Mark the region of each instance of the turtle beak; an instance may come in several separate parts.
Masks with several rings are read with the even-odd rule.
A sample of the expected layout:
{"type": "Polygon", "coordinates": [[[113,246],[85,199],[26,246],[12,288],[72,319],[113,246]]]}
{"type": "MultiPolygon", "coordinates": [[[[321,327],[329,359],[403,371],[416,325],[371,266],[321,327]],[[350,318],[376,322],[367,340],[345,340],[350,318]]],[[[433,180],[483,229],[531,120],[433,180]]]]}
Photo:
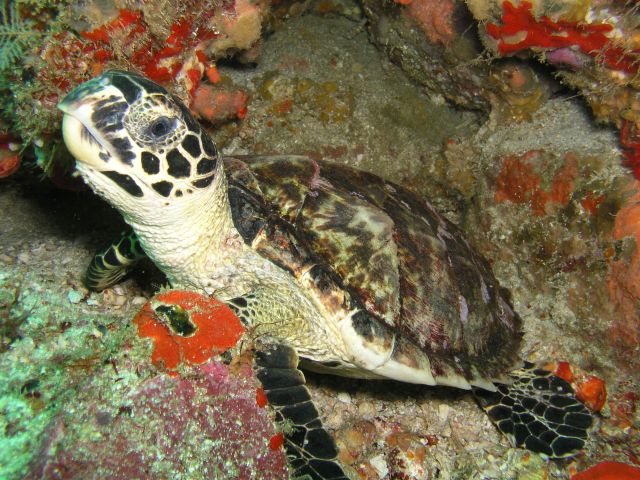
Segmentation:
{"type": "Polygon", "coordinates": [[[100,156],[101,152],[104,158],[106,149],[96,138],[89,128],[76,116],[70,113],[64,113],[62,124],[62,128],[63,138],[68,149],[72,155],[76,158],[77,162],[82,162],[97,169],[105,163],[100,156]]]}
{"type": "Polygon", "coordinates": [[[106,125],[113,131],[122,127],[122,118],[128,105],[122,98],[122,93],[111,83],[111,75],[104,74],[78,86],[73,90],[58,104],[58,108],[64,113],[62,123],[62,130],[64,141],[72,155],[76,158],[78,167],[83,164],[99,170],[104,168],[105,164],[112,156],[111,151],[111,143],[107,137],[106,125]],[[115,103],[119,103],[121,109],[107,109],[115,103]],[[106,112],[112,116],[105,120],[106,112]]]}

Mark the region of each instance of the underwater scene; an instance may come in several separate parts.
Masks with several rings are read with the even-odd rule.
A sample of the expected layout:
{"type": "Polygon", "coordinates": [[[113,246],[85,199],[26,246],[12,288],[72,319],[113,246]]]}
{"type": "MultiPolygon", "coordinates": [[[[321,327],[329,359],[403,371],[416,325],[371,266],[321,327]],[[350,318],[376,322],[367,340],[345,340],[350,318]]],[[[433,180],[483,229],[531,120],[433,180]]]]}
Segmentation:
{"type": "Polygon", "coordinates": [[[640,3],[636,0],[2,0],[0,16],[0,480],[176,479],[465,480],[640,480],[640,3]]]}

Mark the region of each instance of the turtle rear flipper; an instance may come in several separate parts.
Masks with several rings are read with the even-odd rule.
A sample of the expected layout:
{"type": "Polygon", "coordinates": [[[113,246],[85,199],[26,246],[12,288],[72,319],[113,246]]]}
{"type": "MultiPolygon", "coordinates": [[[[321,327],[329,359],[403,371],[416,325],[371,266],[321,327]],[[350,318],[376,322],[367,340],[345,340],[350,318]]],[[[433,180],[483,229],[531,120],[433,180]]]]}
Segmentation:
{"type": "Polygon", "coordinates": [[[85,277],[85,284],[87,288],[93,291],[101,291],[117,283],[142,259],[147,257],[140,245],[139,240],[134,232],[130,230],[120,235],[117,239],[96,252],[87,270],[85,277]]]}
{"type": "Polygon", "coordinates": [[[304,374],[298,369],[298,356],[293,348],[281,343],[263,342],[256,346],[256,374],[262,385],[269,403],[276,412],[276,420],[283,430],[286,450],[291,470],[291,478],[306,478],[312,480],[348,480],[337,459],[338,451],[334,440],[324,428],[306,387],[304,374]]]}
{"type": "Polygon", "coordinates": [[[574,392],[569,383],[549,371],[536,368],[532,363],[526,363],[524,367],[511,373],[513,381],[510,385],[496,384],[497,392],[474,389],[474,395],[482,407],[488,414],[499,430],[507,436],[514,446],[524,448],[551,458],[569,457],[579,452],[584,446],[593,423],[593,417],[585,405],[575,398],[574,392]]]}

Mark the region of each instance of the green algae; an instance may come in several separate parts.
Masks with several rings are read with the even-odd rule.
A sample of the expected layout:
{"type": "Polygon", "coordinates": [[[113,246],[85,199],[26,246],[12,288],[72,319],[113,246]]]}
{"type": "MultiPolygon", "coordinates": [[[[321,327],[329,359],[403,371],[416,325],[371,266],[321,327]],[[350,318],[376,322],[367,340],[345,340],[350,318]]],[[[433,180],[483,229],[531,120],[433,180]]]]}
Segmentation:
{"type": "Polygon", "coordinates": [[[48,431],[53,428],[52,421],[62,411],[66,411],[89,373],[102,368],[105,361],[115,355],[120,350],[125,337],[131,333],[125,328],[101,333],[99,326],[112,324],[114,320],[110,316],[86,315],[78,322],[77,312],[63,294],[37,288],[26,288],[11,282],[16,273],[4,269],[0,274],[0,301],[13,300],[16,290],[20,291],[18,300],[24,312],[18,314],[23,318],[11,343],[0,357],[0,478],[12,479],[24,476],[48,431]]]}

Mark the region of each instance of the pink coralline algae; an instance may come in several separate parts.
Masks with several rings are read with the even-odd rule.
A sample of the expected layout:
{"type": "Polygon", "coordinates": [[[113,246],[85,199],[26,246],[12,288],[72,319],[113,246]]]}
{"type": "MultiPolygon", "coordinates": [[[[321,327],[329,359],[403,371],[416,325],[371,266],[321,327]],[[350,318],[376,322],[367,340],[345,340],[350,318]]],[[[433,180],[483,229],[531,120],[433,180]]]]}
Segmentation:
{"type": "Polygon", "coordinates": [[[26,479],[77,480],[91,478],[108,478],[113,480],[137,478],[177,478],[280,479],[287,478],[286,459],[282,448],[273,448],[276,432],[266,410],[256,404],[256,381],[250,365],[241,363],[230,367],[220,362],[215,361],[194,368],[182,378],[159,375],[144,381],[127,393],[119,391],[109,400],[96,400],[96,392],[83,391],[72,408],[62,413],[54,420],[26,479]]]}

